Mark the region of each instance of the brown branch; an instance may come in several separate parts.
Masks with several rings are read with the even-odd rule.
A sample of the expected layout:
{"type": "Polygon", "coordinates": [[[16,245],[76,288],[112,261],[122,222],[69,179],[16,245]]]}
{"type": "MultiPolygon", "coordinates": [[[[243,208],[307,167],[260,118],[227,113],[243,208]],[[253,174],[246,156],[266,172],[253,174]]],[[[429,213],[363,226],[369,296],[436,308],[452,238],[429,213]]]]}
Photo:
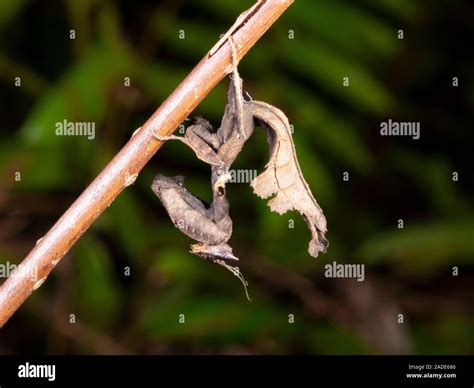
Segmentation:
{"type": "Polygon", "coordinates": [[[0,326],[1,328],[33,291],[39,287],[62,258],[98,217],[127,186],[132,185],[140,171],[163,144],[154,137],[154,132],[166,136],[172,134],[179,125],[196,107],[203,99],[232,69],[231,51],[227,39],[231,35],[237,52],[237,58],[241,59],[266,31],[291,4],[294,0],[259,0],[252,8],[240,15],[236,22],[216,45],[210,51],[140,129],[134,133],[129,141],[71,206],[43,238],[39,239],[36,245],[19,267],[4,283],[0,289],[0,326]],[[31,274],[38,274],[35,279],[31,274]]]}

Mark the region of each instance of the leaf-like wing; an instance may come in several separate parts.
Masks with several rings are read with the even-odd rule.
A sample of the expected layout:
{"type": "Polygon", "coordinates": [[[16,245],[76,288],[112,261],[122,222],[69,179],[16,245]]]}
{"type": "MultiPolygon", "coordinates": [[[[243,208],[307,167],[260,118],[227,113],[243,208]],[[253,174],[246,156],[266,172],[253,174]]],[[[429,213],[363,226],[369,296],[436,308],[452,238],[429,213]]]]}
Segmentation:
{"type": "Polygon", "coordinates": [[[325,215],[313,196],[309,187],[302,174],[297,158],[288,120],[282,111],[264,102],[251,101],[246,103],[255,118],[266,132],[270,150],[270,158],[263,173],[256,177],[251,184],[256,194],[264,199],[274,195],[268,203],[272,211],[282,214],[290,210],[295,210],[300,213],[310,229],[312,236],[308,251],[310,255],[316,257],[320,251],[326,252],[328,242],[325,237],[327,229],[325,215]]]}
{"type": "Polygon", "coordinates": [[[223,230],[212,220],[212,216],[209,211],[201,200],[188,192],[184,186],[182,178],[178,177],[167,177],[159,173],[154,179],[152,189],[159,199],[160,199],[174,224],[181,232],[193,239],[202,243],[210,245],[217,245],[227,241],[230,238],[231,230],[223,230]]]}

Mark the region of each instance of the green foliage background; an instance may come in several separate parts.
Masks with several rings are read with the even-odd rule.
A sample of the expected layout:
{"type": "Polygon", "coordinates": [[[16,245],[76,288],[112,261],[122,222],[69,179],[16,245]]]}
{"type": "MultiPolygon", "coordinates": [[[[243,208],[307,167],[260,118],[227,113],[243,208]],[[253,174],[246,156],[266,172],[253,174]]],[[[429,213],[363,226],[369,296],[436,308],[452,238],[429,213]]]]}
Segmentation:
{"type": "MultiPolygon", "coordinates": [[[[113,353],[372,354],[377,353],[462,354],[474,352],[474,228],[472,162],[472,106],[474,101],[472,8],[467,1],[358,0],[298,0],[242,60],[239,70],[249,95],[284,109],[294,127],[294,139],[303,173],[328,218],[329,252],[315,259],[306,254],[310,234],[297,214],[276,215],[244,183],[229,186],[234,233],[231,243],[242,264],[253,302],[247,302],[240,284],[231,274],[188,254],[189,240],[175,229],[149,187],[155,173],[186,176],[190,191],[209,200],[209,169],[181,144],[167,143],[129,188],[113,203],[0,333],[0,353],[113,353]],[[379,123],[388,119],[421,122],[421,139],[380,137],[379,123]],[[365,282],[324,278],[325,263],[365,263],[365,282]],[[348,76],[351,87],[343,87],[342,78],[348,76]],[[459,77],[459,87],[452,87],[452,77],[459,77]],[[346,170],[351,175],[348,183],[341,178],[346,170]],[[396,38],[399,30],[404,29],[404,40],[396,38]],[[453,182],[452,172],[459,172],[459,181],[453,182]],[[398,324],[398,314],[404,314],[404,324],[398,324]],[[398,219],[404,220],[404,229],[397,228],[398,219]],[[459,268],[459,276],[453,276],[453,265],[459,268]],[[288,228],[290,218],[295,220],[295,228],[288,228]],[[70,324],[70,314],[75,314],[76,324],[70,324]],[[125,267],[130,267],[131,276],[124,276],[125,267]]],[[[146,119],[171,92],[251,1],[211,0],[181,1],[56,1],[10,0],[0,2],[0,113],[2,120],[0,151],[0,262],[19,262],[146,119]],[[55,122],[64,120],[96,122],[96,139],[54,136],[55,122]],[[76,39],[69,40],[69,30],[76,30],[76,39]],[[14,87],[15,77],[21,77],[21,87],[14,87]],[[130,77],[131,87],[124,87],[124,77],[130,77]],[[21,172],[21,182],[14,181],[16,171],[21,172]]],[[[256,133],[234,167],[262,170],[269,154],[263,133],[256,133]]],[[[192,115],[202,115],[218,126],[225,104],[226,82],[220,83],[192,115]]]]}

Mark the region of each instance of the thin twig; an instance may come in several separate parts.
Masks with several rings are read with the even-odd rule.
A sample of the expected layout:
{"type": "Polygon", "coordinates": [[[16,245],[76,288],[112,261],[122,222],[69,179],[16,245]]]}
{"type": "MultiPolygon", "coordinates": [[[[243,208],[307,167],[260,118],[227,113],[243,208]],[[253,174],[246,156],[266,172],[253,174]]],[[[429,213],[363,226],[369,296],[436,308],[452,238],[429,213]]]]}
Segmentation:
{"type": "MultiPolygon", "coordinates": [[[[38,240],[37,244],[10,278],[6,280],[0,289],[0,327],[2,327],[33,291],[39,287],[66,253],[100,215],[125,188],[133,183],[141,170],[164,142],[157,140],[154,133],[164,136],[171,135],[180,124],[215,86],[221,80],[233,70],[230,45],[221,39],[201,61],[141,128],[134,133],[129,141],[71,206],[42,239],[38,240]]],[[[266,31],[291,4],[294,0],[259,0],[248,12],[243,14],[225,35],[232,38],[239,61],[266,31]]]]}

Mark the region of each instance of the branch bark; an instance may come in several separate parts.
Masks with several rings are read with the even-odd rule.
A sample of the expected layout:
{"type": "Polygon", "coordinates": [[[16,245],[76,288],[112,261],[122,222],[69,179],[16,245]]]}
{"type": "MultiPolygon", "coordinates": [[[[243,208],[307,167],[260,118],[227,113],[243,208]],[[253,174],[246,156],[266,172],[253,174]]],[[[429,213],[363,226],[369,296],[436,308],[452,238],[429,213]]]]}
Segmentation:
{"type": "Polygon", "coordinates": [[[5,281],[0,289],[0,326],[1,328],[33,291],[40,287],[50,273],[69,250],[90,226],[124,189],[133,183],[141,170],[163,144],[154,137],[155,133],[165,136],[172,134],[179,125],[196,107],[203,99],[232,69],[231,51],[227,38],[231,35],[239,61],[287,8],[292,4],[294,0],[259,0],[252,8],[240,15],[235,23],[222,38],[205,56],[140,129],[135,132],[127,143],[47,233],[36,245],[13,274],[5,281]]]}

